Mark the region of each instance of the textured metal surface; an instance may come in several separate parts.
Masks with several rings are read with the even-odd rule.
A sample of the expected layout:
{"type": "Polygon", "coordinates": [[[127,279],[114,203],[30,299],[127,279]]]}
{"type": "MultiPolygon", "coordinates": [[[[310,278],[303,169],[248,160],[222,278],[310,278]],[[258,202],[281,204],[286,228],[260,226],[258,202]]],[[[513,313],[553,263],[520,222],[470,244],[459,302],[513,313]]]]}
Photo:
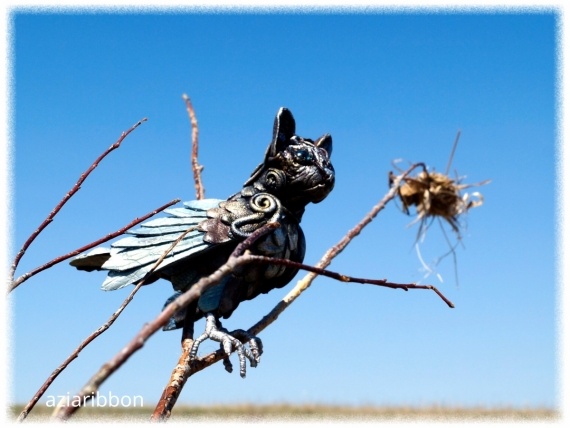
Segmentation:
{"type": "Polygon", "coordinates": [[[190,358],[195,359],[199,346],[204,340],[209,339],[219,342],[221,347],[226,355],[224,359],[224,366],[227,371],[231,373],[234,369],[229,359],[229,357],[234,349],[238,355],[240,370],[240,376],[244,378],[246,375],[246,357],[252,367],[256,367],[260,360],[260,356],[262,352],[262,345],[259,339],[242,330],[235,331],[230,334],[227,330],[223,328],[217,319],[210,313],[206,313],[206,326],[205,330],[194,342],[190,352],[190,358]],[[248,343],[249,349],[242,344],[243,343],[235,337],[238,337],[248,343]]]}
{"type": "MultiPolygon", "coordinates": [[[[272,141],[266,151],[265,158],[238,192],[226,200],[208,199],[184,203],[184,206],[167,210],[168,217],[154,219],[143,224],[137,229],[128,231],[128,236],[112,244],[110,249],[98,248],[75,259],[71,264],[81,270],[108,270],[108,275],[101,288],[107,290],[114,290],[136,282],[145,277],[164,252],[177,240],[181,233],[191,229],[147,279],[148,284],[161,277],[170,281],[177,292],[167,303],[194,284],[201,277],[211,273],[224,263],[237,244],[259,228],[270,222],[279,222],[280,227],[255,243],[249,251],[254,254],[302,262],[305,254],[305,239],[299,224],[307,204],[321,202],[334,187],[334,170],[330,161],[332,138],[327,134],[314,141],[295,135],[295,121],[289,110],[281,108],[275,118],[272,141]]],[[[195,321],[209,313],[217,323],[220,317],[228,318],[241,302],[286,285],[298,271],[286,266],[254,265],[244,266],[204,293],[196,304],[177,314],[164,329],[181,328],[187,315],[195,321]]],[[[209,333],[225,343],[236,343],[223,336],[218,337],[218,333],[209,333]]],[[[210,331],[222,331],[220,323],[215,329],[210,331]]]]}

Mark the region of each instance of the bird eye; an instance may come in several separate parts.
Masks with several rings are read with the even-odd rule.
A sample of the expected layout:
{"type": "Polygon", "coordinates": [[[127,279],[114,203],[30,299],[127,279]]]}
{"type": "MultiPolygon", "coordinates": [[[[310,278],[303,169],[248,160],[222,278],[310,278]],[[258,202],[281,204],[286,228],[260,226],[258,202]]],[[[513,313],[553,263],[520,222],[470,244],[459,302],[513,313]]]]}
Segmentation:
{"type": "Polygon", "coordinates": [[[313,156],[312,152],[307,149],[296,149],[293,154],[294,160],[298,163],[306,165],[312,163],[313,161],[313,156]]]}

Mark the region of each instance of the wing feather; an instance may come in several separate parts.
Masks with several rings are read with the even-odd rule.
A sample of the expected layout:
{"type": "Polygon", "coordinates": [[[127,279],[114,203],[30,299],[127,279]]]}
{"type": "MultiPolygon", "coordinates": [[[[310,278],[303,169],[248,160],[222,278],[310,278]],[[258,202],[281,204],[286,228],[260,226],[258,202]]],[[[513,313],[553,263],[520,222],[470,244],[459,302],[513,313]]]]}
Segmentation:
{"type": "MultiPolygon", "coordinates": [[[[71,262],[74,266],[89,270],[98,269],[109,270],[108,275],[101,287],[105,290],[115,290],[137,282],[144,277],[162,256],[180,236],[184,232],[191,228],[197,227],[201,222],[207,219],[206,210],[218,207],[221,200],[213,199],[197,201],[185,202],[183,207],[166,210],[168,217],[154,219],[141,224],[139,228],[126,232],[132,236],[127,236],[112,244],[110,249],[100,248],[89,253],[81,255],[71,262]]],[[[198,230],[192,230],[175,246],[158,266],[157,270],[183,259],[190,258],[216,245],[204,241],[205,232],[198,230]]]]}
{"type": "MultiPolygon", "coordinates": [[[[127,270],[139,266],[155,262],[169,249],[176,240],[179,235],[175,234],[172,240],[159,245],[144,246],[116,249],[111,249],[111,257],[102,266],[103,269],[114,270],[127,270]]],[[[203,232],[188,239],[184,239],[180,242],[169,252],[169,256],[165,257],[165,262],[171,259],[173,254],[186,253],[190,251],[190,254],[204,247],[203,232]]]]}
{"type": "MultiPolygon", "coordinates": [[[[112,248],[134,248],[152,246],[170,242],[171,243],[175,241],[183,232],[179,232],[157,235],[142,235],[124,238],[112,244],[112,248]]],[[[191,238],[202,234],[204,232],[194,231],[186,235],[185,239],[191,238]]]]}

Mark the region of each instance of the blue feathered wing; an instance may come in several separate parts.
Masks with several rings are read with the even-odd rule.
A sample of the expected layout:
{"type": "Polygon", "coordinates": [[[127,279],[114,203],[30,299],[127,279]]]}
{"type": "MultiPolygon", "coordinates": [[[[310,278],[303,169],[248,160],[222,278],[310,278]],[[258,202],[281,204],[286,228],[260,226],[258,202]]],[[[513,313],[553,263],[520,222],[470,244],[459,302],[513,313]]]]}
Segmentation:
{"type": "Polygon", "coordinates": [[[119,240],[111,245],[111,249],[99,247],[90,252],[79,256],[70,263],[80,270],[109,270],[108,275],[101,287],[105,290],[115,290],[137,282],[145,276],[160,258],[185,231],[192,229],[168,254],[156,269],[162,269],[178,261],[200,253],[216,245],[216,244],[204,241],[205,232],[198,229],[198,225],[208,218],[207,211],[213,208],[217,208],[221,200],[215,199],[206,199],[183,203],[183,207],[164,210],[170,216],[154,219],[143,224],[137,229],[126,231],[129,236],[119,240]]]}

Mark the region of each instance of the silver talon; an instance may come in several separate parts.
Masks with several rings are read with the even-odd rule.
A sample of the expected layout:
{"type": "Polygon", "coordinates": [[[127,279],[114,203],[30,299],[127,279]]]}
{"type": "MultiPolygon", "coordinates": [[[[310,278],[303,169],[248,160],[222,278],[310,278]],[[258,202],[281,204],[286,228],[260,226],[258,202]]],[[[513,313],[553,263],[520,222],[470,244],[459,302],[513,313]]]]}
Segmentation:
{"type": "Polygon", "coordinates": [[[243,343],[248,342],[249,348],[245,348],[246,352],[246,356],[249,352],[250,356],[249,358],[251,367],[256,367],[260,361],[260,357],[263,352],[263,346],[261,340],[257,337],[252,335],[244,330],[239,329],[229,333],[234,337],[241,341],[243,343]]]}
{"type": "Polygon", "coordinates": [[[195,339],[190,352],[190,359],[195,360],[199,346],[204,340],[209,339],[219,342],[221,347],[226,355],[223,361],[225,369],[230,373],[234,370],[229,358],[233,350],[237,352],[239,360],[240,372],[240,377],[245,378],[246,374],[246,357],[250,362],[250,367],[256,367],[260,360],[260,356],[262,352],[262,343],[260,339],[250,334],[243,330],[236,330],[230,334],[225,328],[224,329],[212,313],[206,313],[206,327],[204,332],[199,337],[195,339]],[[245,347],[238,338],[249,343],[249,348],[245,347]]]}

